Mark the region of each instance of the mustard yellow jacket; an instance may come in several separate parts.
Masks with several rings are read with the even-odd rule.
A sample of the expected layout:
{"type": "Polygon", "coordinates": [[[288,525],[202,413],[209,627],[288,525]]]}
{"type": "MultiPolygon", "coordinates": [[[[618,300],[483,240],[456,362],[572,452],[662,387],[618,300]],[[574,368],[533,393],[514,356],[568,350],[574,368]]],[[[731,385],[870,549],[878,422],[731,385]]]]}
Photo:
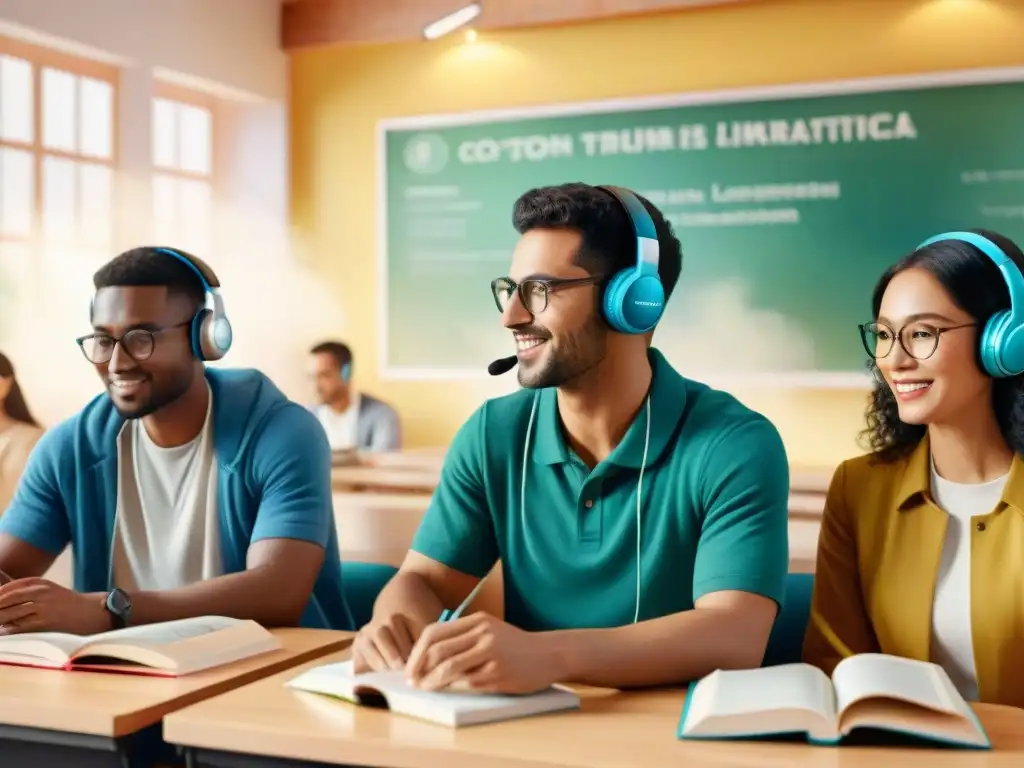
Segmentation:
{"type": "MultiPolygon", "coordinates": [[[[856,653],[878,652],[929,661],[932,604],[948,517],[931,499],[929,448],[925,438],[908,458],[892,463],[882,463],[868,455],[844,462],[834,474],[828,494],[820,534],[810,620],[803,648],[804,660],[830,673],[839,660],[856,653]]],[[[1019,455],[1014,461],[1000,503],[990,513],[971,519],[971,621],[980,701],[1024,707],[1024,462],[1019,455]]]]}

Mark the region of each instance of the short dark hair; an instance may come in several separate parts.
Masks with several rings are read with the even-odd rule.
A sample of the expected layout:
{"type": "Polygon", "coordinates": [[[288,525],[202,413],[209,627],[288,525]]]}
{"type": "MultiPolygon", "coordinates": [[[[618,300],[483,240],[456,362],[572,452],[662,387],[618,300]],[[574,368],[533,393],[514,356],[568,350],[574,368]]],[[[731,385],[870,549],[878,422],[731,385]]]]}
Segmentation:
{"type": "Polygon", "coordinates": [[[326,354],[332,357],[340,370],[344,365],[352,366],[353,358],[351,350],[347,345],[341,342],[329,340],[318,343],[311,348],[310,354],[326,354]]]}
{"type": "MultiPolygon", "coordinates": [[[[205,304],[205,288],[199,275],[189,266],[157,246],[144,246],[125,251],[104,265],[94,274],[93,281],[96,290],[108,287],[139,287],[162,286],[167,288],[168,293],[187,297],[196,311],[205,304]]],[[[170,248],[187,258],[193,258],[186,251],[170,248]]]]}
{"type": "MultiPolygon", "coordinates": [[[[587,184],[577,182],[532,189],[520,196],[513,207],[513,225],[520,234],[539,228],[565,228],[580,231],[583,242],[574,262],[592,274],[605,273],[609,275],[635,265],[637,256],[634,231],[628,215],[620,202],[608,192],[587,184]]],[[[670,225],[659,210],[644,197],[636,194],[653,219],[659,242],[659,274],[665,293],[666,303],[676,287],[682,268],[681,246],[670,225]]]]}
{"type": "MultiPolygon", "coordinates": [[[[925,270],[938,280],[956,304],[978,322],[979,336],[986,322],[997,312],[1009,309],[1011,305],[1009,290],[998,268],[992,260],[973,246],[957,240],[944,240],[914,251],[886,270],[877,283],[872,298],[872,318],[877,318],[886,288],[897,274],[912,268],[925,270]]],[[[881,461],[892,461],[909,455],[928,431],[926,425],[908,424],[900,420],[896,401],[888,385],[876,382],[867,407],[867,425],[861,437],[881,461]]],[[[992,405],[1003,438],[1016,453],[1024,455],[1024,375],[994,379],[992,405]]],[[[982,229],[969,230],[996,244],[1020,269],[1024,270],[1024,254],[1014,242],[997,233],[982,229]]],[[[874,369],[874,361],[868,360],[869,368],[874,369]]],[[[980,356],[976,363],[981,367],[980,356]]]]}

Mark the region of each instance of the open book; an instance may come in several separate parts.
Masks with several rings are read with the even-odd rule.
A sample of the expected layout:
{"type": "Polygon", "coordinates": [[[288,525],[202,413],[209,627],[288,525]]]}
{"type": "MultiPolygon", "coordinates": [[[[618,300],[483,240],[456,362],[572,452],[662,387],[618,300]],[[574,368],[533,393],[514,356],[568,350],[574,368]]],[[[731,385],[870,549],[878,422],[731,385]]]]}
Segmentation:
{"type": "Polygon", "coordinates": [[[0,637],[0,663],[45,668],[99,670],[176,677],[219,666],[282,648],[280,640],[256,622],[213,616],[208,616],[126,628],[89,636],[47,632],[17,634],[0,637]]]}
{"type": "Polygon", "coordinates": [[[478,724],[576,708],[580,707],[580,699],[573,691],[557,686],[530,695],[498,695],[448,691],[424,691],[408,685],[403,671],[394,671],[353,674],[352,661],[314,667],[288,681],[286,685],[293,689],[335,697],[366,706],[386,708],[395,713],[453,727],[478,724]]]}
{"type": "Polygon", "coordinates": [[[830,678],[817,668],[806,664],[789,664],[751,670],[717,671],[690,685],[679,726],[679,739],[763,738],[792,734],[804,734],[810,743],[837,745],[858,729],[872,729],[958,747],[988,749],[991,744],[977,717],[939,665],[882,654],[860,654],[840,661],[830,678]]]}

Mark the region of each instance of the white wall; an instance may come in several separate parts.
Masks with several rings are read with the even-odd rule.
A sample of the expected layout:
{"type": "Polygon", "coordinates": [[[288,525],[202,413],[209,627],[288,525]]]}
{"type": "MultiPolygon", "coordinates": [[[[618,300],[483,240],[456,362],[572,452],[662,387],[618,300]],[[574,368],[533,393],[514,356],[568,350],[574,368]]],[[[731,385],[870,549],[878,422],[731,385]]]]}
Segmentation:
{"type": "Polygon", "coordinates": [[[0,19],[36,34],[60,39],[69,46],[90,48],[100,54],[138,66],[163,67],[175,72],[270,100],[284,100],[287,90],[286,56],[278,47],[279,0],[0,0],[0,19]]]}
{"type": "MultiPolygon", "coordinates": [[[[217,239],[213,254],[199,254],[219,272],[226,304],[235,328],[235,347],[223,364],[259,367],[296,399],[307,397],[304,369],[305,349],[321,336],[334,335],[343,322],[340,310],[292,258],[297,247],[288,225],[288,62],[278,43],[279,0],[0,0],[0,34],[119,65],[119,203],[117,251],[151,241],[151,102],[156,78],[207,91],[225,100],[216,120],[217,239]]],[[[0,343],[15,361],[19,376],[36,416],[49,426],[75,412],[101,389],[95,374],[81,356],[73,340],[88,331],[87,305],[93,264],[77,264],[60,275],[65,285],[55,285],[52,275],[29,307],[19,308],[17,327],[0,329],[0,343]]]]}

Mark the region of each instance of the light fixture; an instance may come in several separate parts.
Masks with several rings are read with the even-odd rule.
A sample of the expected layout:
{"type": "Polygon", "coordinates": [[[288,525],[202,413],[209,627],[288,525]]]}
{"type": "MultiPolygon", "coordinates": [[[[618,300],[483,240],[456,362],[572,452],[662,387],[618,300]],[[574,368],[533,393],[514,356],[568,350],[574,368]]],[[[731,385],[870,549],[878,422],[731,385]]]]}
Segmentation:
{"type": "Polygon", "coordinates": [[[423,30],[424,37],[428,40],[433,40],[448,34],[465,25],[481,14],[481,4],[477,2],[467,5],[428,25],[423,30]]]}

